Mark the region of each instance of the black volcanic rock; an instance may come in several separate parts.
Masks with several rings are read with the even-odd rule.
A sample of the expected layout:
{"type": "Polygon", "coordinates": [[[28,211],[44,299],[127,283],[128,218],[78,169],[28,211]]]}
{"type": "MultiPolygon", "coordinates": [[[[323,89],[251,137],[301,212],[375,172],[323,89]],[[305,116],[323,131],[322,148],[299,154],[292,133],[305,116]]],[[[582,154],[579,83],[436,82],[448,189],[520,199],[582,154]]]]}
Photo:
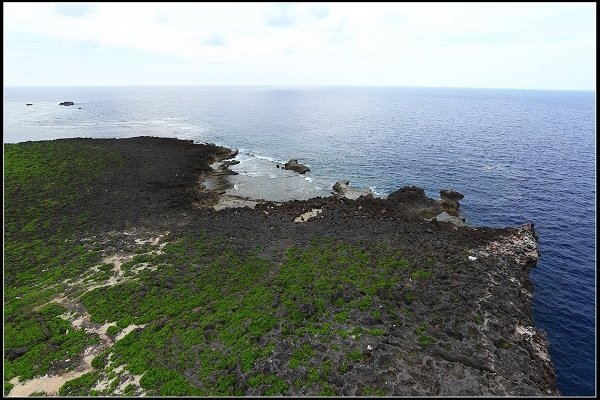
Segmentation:
{"type": "Polygon", "coordinates": [[[463,194],[455,190],[451,189],[444,189],[440,191],[440,204],[449,215],[458,216],[459,202],[457,201],[465,198],[463,194]]]}
{"type": "Polygon", "coordinates": [[[350,181],[339,181],[335,183],[332,189],[334,192],[339,194],[342,195],[348,190],[349,182],[350,181]]]}
{"type": "Polygon", "coordinates": [[[297,172],[301,174],[303,174],[311,170],[305,165],[298,163],[298,159],[293,159],[284,164],[284,169],[288,170],[292,170],[297,172]]]}
{"type": "Polygon", "coordinates": [[[406,186],[401,188],[396,191],[389,194],[387,198],[392,201],[397,202],[416,202],[424,200],[428,198],[425,195],[424,189],[414,186],[406,186]]]}
{"type": "Polygon", "coordinates": [[[424,189],[414,186],[406,186],[388,195],[387,199],[396,207],[401,207],[423,217],[431,218],[437,215],[443,211],[443,209],[440,204],[436,201],[427,197],[425,194],[424,189]]]}
{"type": "Polygon", "coordinates": [[[26,347],[20,347],[16,348],[10,348],[5,350],[5,356],[8,360],[12,361],[21,356],[27,353],[30,350],[26,347]]]}

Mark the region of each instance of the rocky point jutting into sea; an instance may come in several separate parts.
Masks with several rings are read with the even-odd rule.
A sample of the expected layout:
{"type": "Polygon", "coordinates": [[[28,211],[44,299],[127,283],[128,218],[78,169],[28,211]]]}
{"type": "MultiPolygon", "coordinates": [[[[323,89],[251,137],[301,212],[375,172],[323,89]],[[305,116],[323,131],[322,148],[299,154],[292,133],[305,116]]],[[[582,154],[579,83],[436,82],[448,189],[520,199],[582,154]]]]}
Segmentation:
{"type": "Polygon", "coordinates": [[[533,224],[504,228],[470,227],[459,213],[461,193],[442,187],[440,200],[428,198],[420,187],[403,187],[382,199],[350,186],[346,180],[335,185],[330,196],[280,202],[239,198],[229,192],[236,151],[217,146],[173,139],[140,137],[128,139],[70,139],[5,145],[6,161],[5,360],[5,388],[9,396],[37,393],[69,395],[241,395],[536,396],[559,395],[545,333],[534,326],[531,310],[532,288],[528,273],[540,256],[533,224]]]}

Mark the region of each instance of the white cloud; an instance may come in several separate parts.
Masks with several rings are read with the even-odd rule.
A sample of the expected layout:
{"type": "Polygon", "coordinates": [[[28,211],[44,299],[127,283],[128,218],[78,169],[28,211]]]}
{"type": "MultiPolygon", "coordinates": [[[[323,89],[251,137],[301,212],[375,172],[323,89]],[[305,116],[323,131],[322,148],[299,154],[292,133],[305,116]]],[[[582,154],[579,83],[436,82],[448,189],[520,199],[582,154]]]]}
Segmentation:
{"type": "MultiPolygon", "coordinates": [[[[538,87],[574,86],[595,87],[595,76],[584,76],[595,69],[595,4],[524,3],[165,3],[4,3],[5,55],[5,84],[44,84],[31,79],[45,74],[33,73],[34,65],[28,65],[29,76],[20,72],[34,52],[23,38],[34,38],[38,60],[42,43],[54,59],[67,50],[69,59],[76,58],[77,44],[105,49],[103,63],[113,69],[115,74],[137,79],[136,84],[144,84],[120,59],[111,59],[111,49],[173,60],[173,71],[163,72],[154,67],[154,77],[146,83],[172,83],[167,79],[188,80],[190,84],[218,84],[230,82],[253,84],[364,84],[389,85],[496,86],[511,87],[511,82],[538,87]],[[209,74],[194,73],[200,64],[204,70],[214,68],[209,74]],[[543,68],[545,73],[535,74],[535,68],[543,68]],[[21,40],[11,44],[6,40],[21,40]]],[[[37,69],[45,66],[37,61],[37,69]]]]}
{"type": "Polygon", "coordinates": [[[66,16],[76,18],[83,17],[88,14],[94,11],[95,7],[93,5],[81,3],[61,3],[55,6],[56,11],[61,14],[66,16]]]}
{"type": "Polygon", "coordinates": [[[296,13],[293,4],[287,3],[273,3],[266,8],[265,13],[265,18],[267,25],[278,27],[286,27],[294,25],[297,21],[296,13]]]}

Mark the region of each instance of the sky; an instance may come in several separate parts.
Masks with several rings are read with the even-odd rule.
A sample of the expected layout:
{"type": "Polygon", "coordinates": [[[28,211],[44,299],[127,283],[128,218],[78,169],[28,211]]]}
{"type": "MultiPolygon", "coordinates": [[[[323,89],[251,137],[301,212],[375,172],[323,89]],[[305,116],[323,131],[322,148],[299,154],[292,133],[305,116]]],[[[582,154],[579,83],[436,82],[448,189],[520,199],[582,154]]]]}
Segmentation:
{"type": "Polygon", "coordinates": [[[577,90],[596,90],[596,3],[119,3],[37,3],[3,2],[4,33],[4,86],[208,85],[397,86],[500,88],[577,90]]]}

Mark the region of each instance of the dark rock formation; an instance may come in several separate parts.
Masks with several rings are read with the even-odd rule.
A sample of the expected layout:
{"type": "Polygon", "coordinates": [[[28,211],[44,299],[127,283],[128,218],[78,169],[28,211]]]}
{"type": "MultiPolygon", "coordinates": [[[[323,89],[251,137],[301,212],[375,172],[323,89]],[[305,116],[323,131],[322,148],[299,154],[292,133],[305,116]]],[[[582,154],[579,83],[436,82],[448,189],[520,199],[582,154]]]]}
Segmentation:
{"type": "Polygon", "coordinates": [[[370,188],[365,189],[352,187],[349,185],[349,181],[340,181],[335,183],[332,189],[332,193],[338,197],[344,197],[350,199],[357,199],[362,196],[373,197],[373,194],[370,188]]]}
{"type": "Polygon", "coordinates": [[[223,160],[222,165],[226,167],[233,165],[239,164],[241,162],[237,160],[229,160],[228,161],[224,161],[223,160]]]}
{"type": "Polygon", "coordinates": [[[349,183],[349,181],[338,181],[340,182],[336,182],[333,187],[332,190],[337,194],[343,195],[348,189],[349,183]]]}
{"type": "Polygon", "coordinates": [[[401,188],[398,190],[389,194],[387,198],[395,202],[412,202],[424,200],[428,198],[425,195],[424,189],[414,186],[407,186],[401,188]]]}
{"type": "Polygon", "coordinates": [[[234,149],[236,148],[232,149],[231,150],[227,158],[232,158],[236,157],[239,153],[238,149],[234,149]]]}
{"type": "Polygon", "coordinates": [[[16,348],[10,348],[5,350],[5,356],[8,360],[12,361],[21,356],[27,353],[30,350],[26,347],[20,347],[16,348]]]}
{"type": "Polygon", "coordinates": [[[427,197],[423,189],[415,186],[406,186],[388,195],[387,199],[396,205],[412,211],[413,213],[425,218],[431,218],[442,213],[443,209],[438,202],[427,197]]]}
{"type": "Polygon", "coordinates": [[[440,203],[444,210],[449,214],[453,216],[458,216],[459,203],[458,200],[464,199],[464,195],[461,193],[452,189],[444,189],[440,191],[440,203]]]}
{"type": "Polygon", "coordinates": [[[297,172],[301,174],[303,174],[311,170],[306,166],[302,164],[298,163],[297,159],[293,159],[284,164],[284,169],[288,170],[292,170],[297,172]]]}
{"type": "Polygon", "coordinates": [[[59,103],[59,105],[69,106],[74,105],[74,102],[70,101],[67,101],[59,103]]]}

